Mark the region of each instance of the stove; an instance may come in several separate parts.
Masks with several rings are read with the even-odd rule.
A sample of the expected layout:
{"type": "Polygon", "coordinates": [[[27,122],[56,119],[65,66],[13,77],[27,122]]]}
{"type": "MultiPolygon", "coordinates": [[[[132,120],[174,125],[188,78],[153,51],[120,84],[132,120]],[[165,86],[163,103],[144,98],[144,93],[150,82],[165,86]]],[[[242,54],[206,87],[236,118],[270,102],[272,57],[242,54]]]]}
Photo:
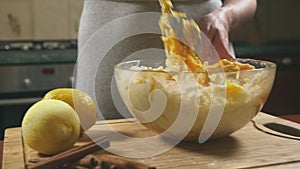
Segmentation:
{"type": "Polygon", "coordinates": [[[24,51],[33,50],[37,51],[42,50],[51,50],[70,49],[76,49],[77,47],[77,40],[62,40],[58,41],[53,40],[49,41],[0,41],[0,51],[13,51],[20,50],[24,51]]]}
{"type": "Polygon", "coordinates": [[[3,139],[4,129],[10,127],[16,127],[21,125],[21,121],[27,109],[34,103],[41,99],[46,92],[54,88],[71,87],[74,80],[73,76],[74,68],[77,56],[77,45],[75,40],[73,41],[0,41],[0,77],[1,81],[0,86],[0,140],[3,139]]]}

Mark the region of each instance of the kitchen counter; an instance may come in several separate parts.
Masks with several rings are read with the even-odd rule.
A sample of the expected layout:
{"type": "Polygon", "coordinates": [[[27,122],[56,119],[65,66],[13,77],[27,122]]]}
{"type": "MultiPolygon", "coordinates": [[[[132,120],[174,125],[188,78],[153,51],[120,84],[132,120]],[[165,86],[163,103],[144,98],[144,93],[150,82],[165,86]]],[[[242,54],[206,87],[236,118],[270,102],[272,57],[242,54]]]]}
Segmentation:
{"type": "MultiPolygon", "coordinates": [[[[264,113],[259,113],[254,119],[254,123],[250,123],[240,130],[225,138],[211,141],[203,144],[199,144],[190,142],[183,142],[164,153],[151,158],[136,159],[139,161],[157,167],[158,169],[171,168],[238,168],[279,168],[292,169],[300,167],[300,155],[299,138],[295,140],[280,136],[275,135],[262,130],[257,130],[254,124],[264,123],[269,122],[274,123],[278,123],[300,129],[300,125],[283,119],[268,115],[264,113]]],[[[12,128],[6,131],[6,135],[4,149],[4,166],[7,168],[24,166],[23,161],[25,154],[25,163],[29,163],[26,160],[34,158],[42,158],[36,152],[25,145],[22,145],[20,128],[12,128]],[[27,149],[24,152],[23,148],[27,149]]],[[[120,120],[108,120],[109,125],[118,131],[129,136],[136,137],[150,136],[154,134],[135,122],[120,119],[120,120]]],[[[132,144],[133,142],[126,142],[126,140],[115,140],[111,137],[111,147],[125,151],[133,151],[128,147],[128,143],[132,144]]],[[[100,121],[88,131],[92,135],[103,133],[109,134],[106,130],[102,131],[104,123],[100,121]]],[[[87,137],[83,136],[82,141],[87,137]]]]}
{"type": "MultiPolygon", "coordinates": [[[[67,62],[71,62],[75,63],[77,58],[77,49],[46,49],[42,50],[0,50],[0,65],[15,64],[26,64],[33,63],[31,64],[42,63],[48,63],[67,62]]],[[[279,42],[233,42],[235,50],[236,56],[241,57],[261,58],[268,56],[300,56],[300,41],[281,41],[279,42]]]]}
{"type": "Polygon", "coordinates": [[[33,41],[27,40],[21,41],[0,41],[0,65],[11,65],[36,64],[67,63],[75,63],[77,58],[77,40],[55,40],[33,41]]]}
{"type": "Polygon", "coordinates": [[[260,42],[233,42],[233,45],[235,50],[236,56],[240,56],[245,57],[245,56],[252,57],[256,57],[277,56],[300,56],[300,41],[265,41],[267,42],[262,41],[260,42]]]}

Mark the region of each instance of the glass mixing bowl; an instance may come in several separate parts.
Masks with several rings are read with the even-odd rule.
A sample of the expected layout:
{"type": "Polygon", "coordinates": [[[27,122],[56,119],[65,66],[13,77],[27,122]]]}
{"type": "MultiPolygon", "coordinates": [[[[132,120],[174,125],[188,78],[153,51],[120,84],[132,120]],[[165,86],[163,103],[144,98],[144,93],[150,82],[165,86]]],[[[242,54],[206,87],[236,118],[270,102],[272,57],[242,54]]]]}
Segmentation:
{"type": "Polygon", "coordinates": [[[255,66],[254,70],[231,71],[227,72],[213,71],[207,73],[203,72],[184,72],[176,73],[172,72],[166,73],[162,68],[150,69],[141,67],[142,60],[126,61],[115,65],[115,77],[120,96],[131,114],[145,126],[149,129],[159,134],[163,133],[168,137],[184,136],[184,140],[198,140],[206,120],[209,113],[214,113],[215,110],[221,111],[222,115],[220,119],[213,122],[218,125],[209,138],[217,138],[226,136],[238,130],[248,123],[262,108],[267,99],[273,85],[276,72],[276,64],[266,61],[250,59],[237,59],[238,62],[245,63],[255,66]],[[178,118],[187,118],[182,120],[177,123],[178,118]]]}

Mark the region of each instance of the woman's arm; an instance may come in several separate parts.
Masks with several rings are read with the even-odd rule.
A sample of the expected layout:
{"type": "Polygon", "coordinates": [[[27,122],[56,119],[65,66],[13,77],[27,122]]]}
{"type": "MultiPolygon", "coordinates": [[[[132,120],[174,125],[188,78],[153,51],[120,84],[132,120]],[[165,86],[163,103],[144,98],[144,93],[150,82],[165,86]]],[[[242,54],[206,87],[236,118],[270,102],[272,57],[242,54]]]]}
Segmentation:
{"type": "Polygon", "coordinates": [[[252,18],[255,13],[257,5],[257,4],[256,0],[225,0],[222,8],[219,9],[222,10],[223,10],[227,19],[231,22],[229,31],[234,32],[240,28],[240,27],[246,23],[252,18]]]}
{"type": "Polygon", "coordinates": [[[223,6],[202,17],[199,23],[200,28],[206,35],[211,41],[214,46],[218,52],[221,58],[231,59],[235,57],[230,53],[229,46],[229,34],[232,33],[237,32],[239,28],[240,28],[252,18],[256,10],[257,5],[256,0],[225,0],[223,6]]]}

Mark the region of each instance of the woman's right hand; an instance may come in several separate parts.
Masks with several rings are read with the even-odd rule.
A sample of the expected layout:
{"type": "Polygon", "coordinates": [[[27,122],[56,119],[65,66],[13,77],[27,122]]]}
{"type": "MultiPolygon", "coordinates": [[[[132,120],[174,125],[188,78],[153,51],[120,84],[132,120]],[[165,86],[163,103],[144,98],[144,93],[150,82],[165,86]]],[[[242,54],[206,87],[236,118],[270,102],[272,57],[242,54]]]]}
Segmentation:
{"type": "Polygon", "coordinates": [[[230,52],[229,33],[230,22],[225,14],[221,9],[217,9],[206,15],[202,17],[199,23],[199,26],[201,30],[207,37],[215,48],[218,53],[220,58],[222,59],[226,59],[230,60],[235,59],[235,56],[230,52]]]}

